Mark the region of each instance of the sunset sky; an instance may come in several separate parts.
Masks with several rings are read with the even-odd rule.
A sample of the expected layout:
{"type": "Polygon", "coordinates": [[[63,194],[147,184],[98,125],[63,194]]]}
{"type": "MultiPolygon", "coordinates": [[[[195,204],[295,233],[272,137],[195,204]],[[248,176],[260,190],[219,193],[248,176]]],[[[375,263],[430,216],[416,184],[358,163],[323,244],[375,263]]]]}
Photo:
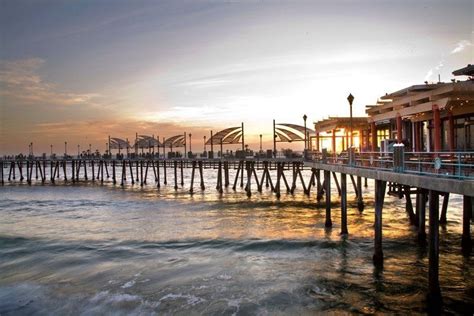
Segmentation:
{"type": "Polygon", "coordinates": [[[202,148],[202,137],[213,131],[245,122],[247,140],[255,149],[261,133],[268,148],[271,141],[272,121],[303,124],[302,114],[308,115],[308,123],[330,116],[348,116],[349,110],[346,98],[350,92],[355,96],[354,115],[364,115],[365,105],[374,103],[383,94],[426,81],[450,80],[452,71],[473,62],[473,6],[472,1],[244,1],[110,1],[42,1],[0,0],[0,154],[27,153],[29,143],[34,142],[35,153],[49,152],[51,143],[57,152],[63,153],[64,141],[71,145],[104,149],[108,136],[133,138],[135,133],[164,136],[191,132],[198,148],[202,148]]]}

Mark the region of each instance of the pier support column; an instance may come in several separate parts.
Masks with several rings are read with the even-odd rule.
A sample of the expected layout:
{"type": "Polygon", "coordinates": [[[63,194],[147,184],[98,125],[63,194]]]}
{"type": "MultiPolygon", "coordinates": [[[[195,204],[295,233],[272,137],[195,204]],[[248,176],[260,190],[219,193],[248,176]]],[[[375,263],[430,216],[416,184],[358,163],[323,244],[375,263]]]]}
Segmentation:
{"type": "Polygon", "coordinates": [[[462,244],[462,250],[463,254],[468,255],[471,253],[472,248],[472,244],[470,230],[470,218],[472,214],[472,201],[470,196],[463,195],[463,221],[462,244]]]}
{"type": "Polygon", "coordinates": [[[413,207],[411,197],[411,187],[407,185],[405,185],[404,188],[405,197],[406,201],[406,211],[409,217],[410,225],[414,225],[415,223],[415,215],[413,211],[413,207]]]}
{"type": "Polygon", "coordinates": [[[224,161],[224,186],[227,188],[229,185],[229,168],[228,161],[224,161]]]}
{"type": "Polygon", "coordinates": [[[163,160],[163,180],[164,178],[163,184],[166,185],[167,185],[167,175],[166,160],[163,160]]]}
{"type": "Polygon", "coordinates": [[[362,191],[362,179],[359,175],[357,178],[357,189],[358,193],[357,198],[357,204],[359,212],[363,212],[364,208],[364,205],[362,191]]]}
{"type": "Polygon", "coordinates": [[[374,229],[375,227],[374,234],[375,232],[374,241],[374,248],[373,263],[377,266],[383,266],[383,260],[382,237],[382,213],[384,201],[386,186],[386,181],[379,180],[375,180],[375,218],[374,229]]]}
{"type": "Polygon", "coordinates": [[[323,197],[323,193],[324,189],[322,184],[321,181],[321,170],[319,169],[317,169],[315,174],[317,185],[317,198],[316,196],[317,202],[319,202],[321,201],[323,197]]]}
{"type": "Polygon", "coordinates": [[[341,235],[346,235],[348,234],[347,223],[347,179],[346,174],[342,173],[341,174],[341,225],[341,235]]]}
{"type": "Polygon", "coordinates": [[[422,189],[419,189],[421,193],[417,194],[417,199],[416,204],[418,216],[418,239],[421,243],[426,241],[425,222],[426,224],[426,190],[422,189]]]}
{"type": "Polygon", "coordinates": [[[326,212],[325,227],[332,227],[331,212],[331,184],[330,186],[331,180],[331,175],[330,171],[325,170],[324,173],[325,185],[326,201],[326,212]]]}
{"type": "Polygon", "coordinates": [[[204,162],[200,161],[198,163],[200,175],[200,184],[201,190],[205,190],[204,180],[203,171],[203,163],[204,162]]]}
{"type": "Polygon", "coordinates": [[[445,192],[443,197],[443,201],[440,218],[440,224],[446,224],[447,222],[447,210],[449,199],[449,192],[445,192]]]}
{"type": "Polygon", "coordinates": [[[177,177],[178,179],[177,172],[177,163],[179,163],[175,160],[173,161],[174,173],[174,189],[177,190],[178,188],[178,181],[177,177]]]}
{"type": "Polygon", "coordinates": [[[429,193],[429,252],[428,291],[428,304],[433,308],[442,304],[442,300],[439,282],[439,196],[438,192],[430,190],[429,193]]]}

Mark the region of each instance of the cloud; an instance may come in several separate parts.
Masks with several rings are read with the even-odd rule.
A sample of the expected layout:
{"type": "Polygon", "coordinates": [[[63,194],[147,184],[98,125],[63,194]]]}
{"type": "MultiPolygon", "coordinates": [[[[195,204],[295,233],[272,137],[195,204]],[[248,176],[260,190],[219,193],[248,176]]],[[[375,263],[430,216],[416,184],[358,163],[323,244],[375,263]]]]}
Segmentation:
{"type": "Polygon", "coordinates": [[[46,104],[56,106],[71,106],[85,104],[93,105],[99,94],[95,93],[77,93],[62,91],[55,84],[44,81],[38,73],[39,69],[44,65],[45,60],[38,58],[28,58],[30,59],[12,60],[0,60],[0,96],[2,103],[6,102],[18,105],[26,105],[33,106],[39,104],[46,104]]]}
{"type": "Polygon", "coordinates": [[[472,46],[472,43],[470,41],[466,40],[462,40],[457,43],[455,48],[450,52],[450,54],[454,54],[458,53],[462,51],[468,47],[472,46]]]}

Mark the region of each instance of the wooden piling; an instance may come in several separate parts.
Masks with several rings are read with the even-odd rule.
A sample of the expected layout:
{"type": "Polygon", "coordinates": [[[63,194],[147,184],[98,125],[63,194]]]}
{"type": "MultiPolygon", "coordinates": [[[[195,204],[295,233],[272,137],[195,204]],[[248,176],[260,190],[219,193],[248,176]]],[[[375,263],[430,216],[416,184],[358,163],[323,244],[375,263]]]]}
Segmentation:
{"type": "Polygon", "coordinates": [[[324,173],[325,185],[326,183],[325,190],[326,196],[325,200],[326,206],[326,210],[325,227],[332,227],[331,210],[331,175],[330,171],[325,170],[324,173]]]}
{"type": "Polygon", "coordinates": [[[20,181],[22,182],[24,180],[23,171],[23,162],[19,162],[18,164],[20,176],[20,181]]]}
{"type": "Polygon", "coordinates": [[[449,197],[449,192],[445,192],[443,198],[443,200],[441,212],[440,219],[439,223],[444,225],[445,224],[447,223],[447,212],[449,197]]]}
{"type": "MultiPolygon", "coordinates": [[[[74,184],[76,180],[75,173],[75,161],[73,158],[71,161],[71,173],[72,171],[71,178],[71,179],[74,184]]],[[[53,166],[53,163],[51,160],[51,180],[54,184],[53,166]]]]}
{"type": "Polygon", "coordinates": [[[236,190],[236,186],[239,178],[239,173],[240,173],[242,168],[241,167],[241,162],[239,161],[238,165],[238,169],[237,169],[235,177],[234,182],[232,189],[235,191],[236,190]]]}
{"type": "Polygon", "coordinates": [[[92,180],[94,183],[95,179],[94,167],[95,163],[94,160],[91,161],[92,175],[92,180]]]}
{"type": "Polygon", "coordinates": [[[325,185],[321,183],[321,170],[319,169],[317,169],[315,174],[317,182],[317,198],[316,196],[317,202],[320,202],[322,200],[324,192],[324,189],[325,185]]]}
{"type": "Polygon", "coordinates": [[[337,190],[339,197],[341,194],[341,189],[338,178],[337,177],[335,172],[332,172],[332,177],[333,175],[334,182],[336,185],[337,190]]]}
{"type": "Polygon", "coordinates": [[[201,190],[205,190],[204,180],[203,169],[203,162],[201,161],[198,162],[200,177],[200,182],[201,182],[200,184],[201,190]]]}
{"type": "Polygon", "coordinates": [[[159,164],[160,164],[159,160],[157,161],[156,170],[157,184],[157,188],[160,188],[160,171],[159,164]]]}
{"type": "Polygon", "coordinates": [[[124,159],[122,162],[121,183],[121,184],[119,185],[124,186],[125,182],[126,175],[125,177],[126,169],[126,162],[124,159]]]}
{"type": "Polygon", "coordinates": [[[132,185],[134,185],[135,181],[135,178],[133,172],[133,164],[131,160],[128,161],[129,165],[129,171],[132,185]]]}
{"type": "Polygon", "coordinates": [[[136,177],[136,182],[139,182],[139,162],[140,161],[136,160],[136,165],[135,163],[136,169],[135,167],[136,177]]]}
{"type": "Polygon", "coordinates": [[[140,160],[139,164],[140,170],[140,186],[143,186],[144,185],[143,178],[143,160],[140,160]]]}
{"type": "Polygon", "coordinates": [[[219,161],[218,164],[218,172],[217,179],[216,190],[221,194],[223,193],[222,182],[222,161],[219,161]]]}
{"type": "Polygon", "coordinates": [[[228,161],[224,161],[224,184],[226,188],[229,186],[229,163],[228,161]]]}
{"type": "Polygon", "coordinates": [[[404,189],[405,197],[406,201],[405,205],[406,211],[408,215],[410,223],[410,225],[414,225],[415,221],[415,214],[414,214],[412,202],[411,197],[411,187],[406,185],[405,184],[404,189]]]}
{"type": "Polygon", "coordinates": [[[81,160],[79,160],[81,159],[77,160],[76,171],[76,181],[79,181],[79,177],[81,164],[81,160]]]}
{"type": "MultiPolygon", "coordinates": [[[[65,160],[62,161],[63,167],[63,169],[64,181],[68,182],[66,181],[68,181],[67,174],[67,161],[65,160]]],[[[46,176],[46,171],[45,164],[43,170],[44,168],[45,178],[46,176]]],[[[92,173],[92,177],[94,178],[94,173],[92,173]]]]}
{"type": "Polygon", "coordinates": [[[193,193],[194,177],[195,175],[196,161],[192,161],[192,167],[191,176],[190,187],[190,191],[191,195],[193,193]]]}
{"type": "Polygon", "coordinates": [[[283,161],[281,164],[281,177],[283,180],[287,190],[287,193],[290,193],[290,186],[288,184],[286,177],[284,173],[284,168],[285,164],[283,161]]]}
{"type": "Polygon", "coordinates": [[[100,164],[101,176],[101,184],[103,184],[104,178],[104,160],[100,160],[100,164]]]}
{"type": "Polygon", "coordinates": [[[375,213],[374,234],[375,232],[374,241],[374,250],[373,261],[374,265],[379,266],[383,266],[383,260],[382,237],[382,215],[385,193],[386,185],[386,181],[379,180],[375,180],[375,213]]]}
{"type": "Polygon", "coordinates": [[[429,259],[428,282],[428,303],[432,309],[435,306],[441,306],[442,300],[439,282],[439,194],[435,191],[429,190],[429,259]]]}
{"type": "Polygon", "coordinates": [[[104,160],[104,164],[106,173],[107,180],[109,177],[108,164],[106,160],[104,160]]]}
{"type": "Polygon", "coordinates": [[[417,194],[416,208],[417,206],[418,220],[418,239],[419,241],[424,243],[426,240],[426,231],[425,227],[426,219],[426,190],[420,188],[420,192],[421,193],[417,194]]]}
{"type": "Polygon", "coordinates": [[[184,175],[183,166],[184,162],[182,161],[180,161],[180,178],[181,182],[180,183],[182,188],[184,185],[184,175]]]}
{"type": "Polygon", "coordinates": [[[31,184],[31,182],[29,174],[30,165],[30,161],[28,160],[27,159],[26,170],[27,178],[27,182],[30,186],[31,184]]]}
{"type": "MultiPolygon", "coordinates": [[[[84,169],[83,167],[84,171],[84,178],[87,182],[88,178],[87,169],[87,163],[85,160],[83,165],[84,169]]],[[[115,177],[115,166],[114,167],[114,179],[115,177]]],[[[115,164],[115,160],[114,163],[115,164]]],[[[59,175],[59,172],[58,173],[59,175]]]]}
{"type": "Polygon", "coordinates": [[[340,235],[346,235],[348,234],[347,221],[347,183],[346,174],[342,173],[341,174],[341,231],[340,235]]]}
{"type": "Polygon", "coordinates": [[[112,175],[113,183],[115,186],[116,182],[116,170],[115,166],[116,168],[115,160],[113,160],[112,163],[112,175]]]}
{"type": "Polygon", "coordinates": [[[258,192],[262,193],[262,183],[259,182],[255,167],[255,161],[251,161],[251,172],[254,176],[254,177],[257,187],[258,192]]]}
{"type": "Polygon", "coordinates": [[[280,186],[281,171],[281,164],[279,161],[277,164],[277,177],[275,187],[275,191],[277,199],[279,199],[281,196],[280,188],[281,184],[280,186]]]}
{"type": "Polygon", "coordinates": [[[247,180],[246,188],[247,196],[247,197],[251,197],[251,181],[252,173],[250,161],[246,161],[247,180]]]}
{"type": "Polygon", "coordinates": [[[244,171],[243,173],[244,167],[244,162],[242,159],[241,164],[241,172],[240,177],[241,175],[240,180],[240,187],[243,188],[244,180],[244,171]]]}
{"type": "Polygon", "coordinates": [[[296,188],[297,173],[296,172],[296,162],[293,162],[292,165],[292,184],[290,188],[290,193],[293,195],[296,188]]]}
{"type": "Polygon", "coordinates": [[[357,185],[355,181],[354,177],[351,173],[350,177],[354,190],[356,198],[359,196],[359,191],[358,193],[357,185]]]}
{"type": "Polygon", "coordinates": [[[357,200],[357,205],[359,212],[363,212],[364,208],[363,196],[362,187],[362,178],[359,176],[357,176],[357,193],[358,191],[357,200]]]}
{"type": "Polygon", "coordinates": [[[0,161],[0,165],[1,171],[0,170],[1,176],[1,183],[3,187],[4,184],[4,162],[2,161],[0,161]]]}
{"type": "Polygon", "coordinates": [[[167,179],[166,164],[166,160],[163,160],[163,171],[164,185],[167,185],[167,179]]]}
{"type": "Polygon", "coordinates": [[[177,170],[177,161],[175,160],[173,161],[174,173],[174,189],[177,190],[178,188],[177,170]]]}
{"type": "Polygon", "coordinates": [[[470,196],[463,195],[463,221],[462,226],[463,224],[462,239],[462,250],[463,254],[468,256],[471,252],[472,248],[472,244],[470,230],[470,220],[472,213],[472,200],[470,196]]]}

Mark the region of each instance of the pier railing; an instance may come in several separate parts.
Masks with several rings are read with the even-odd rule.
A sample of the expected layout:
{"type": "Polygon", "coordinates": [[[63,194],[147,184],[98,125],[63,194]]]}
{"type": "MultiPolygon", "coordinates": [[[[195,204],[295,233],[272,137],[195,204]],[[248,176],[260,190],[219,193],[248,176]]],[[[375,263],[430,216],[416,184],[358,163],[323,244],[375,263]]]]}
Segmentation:
{"type": "Polygon", "coordinates": [[[422,175],[426,175],[449,178],[474,180],[474,152],[405,152],[403,147],[395,147],[393,152],[353,152],[349,151],[338,154],[325,153],[324,149],[322,153],[311,153],[306,161],[317,162],[331,164],[340,164],[360,168],[364,168],[422,175]]]}
{"type": "Polygon", "coordinates": [[[65,161],[80,160],[84,161],[139,160],[158,160],[162,161],[173,160],[180,160],[191,161],[195,160],[210,161],[217,161],[222,160],[229,161],[252,160],[293,162],[298,161],[309,163],[314,162],[328,164],[336,164],[354,167],[380,170],[448,178],[474,180],[474,152],[405,152],[403,146],[395,146],[393,152],[358,152],[349,150],[339,153],[329,153],[324,148],[322,152],[312,151],[279,151],[270,155],[266,152],[258,152],[242,156],[225,154],[221,157],[211,158],[198,156],[191,158],[178,157],[166,158],[162,155],[149,153],[134,155],[98,155],[74,156],[6,156],[0,157],[0,161],[7,162],[46,161],[65,161]]]}

